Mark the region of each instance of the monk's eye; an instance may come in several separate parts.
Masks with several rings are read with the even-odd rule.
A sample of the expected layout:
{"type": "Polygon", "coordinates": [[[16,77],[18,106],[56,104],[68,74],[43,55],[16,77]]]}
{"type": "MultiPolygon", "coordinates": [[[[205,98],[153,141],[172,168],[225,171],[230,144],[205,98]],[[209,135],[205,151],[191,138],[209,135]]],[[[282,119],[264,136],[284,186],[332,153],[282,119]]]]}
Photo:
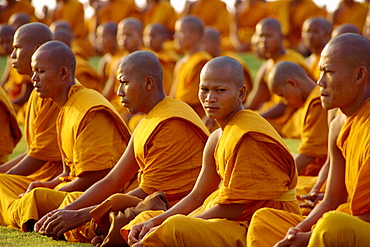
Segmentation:
{"type": "Polygon", "coordinates": [[[203,92],[208,92],[208,89],[206,88],[200,88],[200,91],[203,92]]]}
{"type": "Polygon", "coordinates": [[[223,92],[227,90],[221,88],[216,90],[218,92],[223,92]]]}

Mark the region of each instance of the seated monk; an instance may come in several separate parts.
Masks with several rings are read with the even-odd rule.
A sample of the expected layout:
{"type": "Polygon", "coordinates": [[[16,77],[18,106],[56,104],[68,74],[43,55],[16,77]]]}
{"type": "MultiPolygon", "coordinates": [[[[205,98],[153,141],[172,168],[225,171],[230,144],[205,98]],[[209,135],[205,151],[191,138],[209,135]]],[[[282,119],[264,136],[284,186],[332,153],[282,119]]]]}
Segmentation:
{"type": "MultiPolygon", "coordinates": [[[[89,242],[98,234],[104,234],[119,235],[119,230],[122,225],[111,233],[110,228],[109,213],[117,214],[137,205],[153,193],[160,191],[164,192],[169,203],[173,205],[190,192],[195,183],[201,167],[202,153],[209,133],[199,117],[189,106],[182,102],[166,96],[163,90],[162,79],[162,73],[159,61],[155,55],[147,51],[137,51],[126,56],[120,66],[118,73],[120,84],[118,91],[122,103],[131,113],[144,112],[146,116],[137,127],[125,152],[115,167],[108,175],[82,194],[83,195],[73,202],[73,198],[65,198],[59,209],[46,214],[35,226],[35,231],[55,237],[65,236],[68,241],[76,241],[89,242]],[[132,178],[139,169],[139,187],[125,194],[119,193],[123,185],[132,178]]],[[[122,244],[123,238],[117,240],[116,245],[122,244]]],[[[99,239],[103,241],[104,237],[93,240],[99,239]]]]}
{"type": "Polygon", "coordinates": [[[199,96],[208,117],[216,120],[220,128],[212,133],[207,142],[203,155],[202,169],[194,188],[190,194],[170,209],[164,212],[158,211],[143,212],[121,230],[121,234],[127,238],[128,231],[132,227],[129,237],[129,244],[137,246],[246,246],[246,236],[250,219],[255,210],[262,207],[279,208],[290,212],[299,214],[294,188],[297,180],[297,172],[293,158],[278,134],[268,122],[256,113],[250,110],[243,110],[242,103],[246,95],[246,86],[244,85],[242,65],[235,59],[228,57],[218,57],[209,61],[202,69],[199,90],[199,96]]]}
{"type": "Polygon", "coordinates": [[[369,73],[370,69],[370,42],[363,36],[356,34],[343,34],[331,39],[322,52],[319,65],[322,74],[318,83],[321,89],[321,101],[324,109],[332,109],[338,107],[347,118],[339,131],[338,135],[332,135],[332,127],[329,134],[330,167],[327,185],[323,201],[317,205],[309,215],[305,218],[284,212],[267,209],[258,210],[253,217],[248,235],[248,246],[276,246],[367,246],[370,240],[368,233],[370,229],[369,221],[369,197],[367,196],[369,176],[368,167],[370,163],[369,158],[370,137],[366,133],[370,132],[370,89],[369,85],[370,81],[369,73]]]}
{"type": "MultiPolygon", "coordinates": [[[[26,193],[6,207],[2,206],[1,215],[3,219],[2,224],[21,228],[27,231],[33,229],[33,223],[47,213],[59,206],[65,196],[74,191],[84,191],[107,174],[116,163],[126,147],[130,137],[129,131],[117,112],[102,95],[94,90],[85,88],[81,85],[75,83],[75,68],[76,62],[74,54],[67,45],[58,41],[49,41],[40,46],[32,56],[32,79],[34,83],[35,90],[40,98],[52,100],[60,109],[56,123],[57,129],[58,143],[62,157],[64,169],[55,179],[43,182],[39,181],[32,182],[27,189],[26,193]]],[[[8,181],[13,178],[4,177],[1,181],[1,194],[11,194],[5,191],[10,190],[8,181]]]]}

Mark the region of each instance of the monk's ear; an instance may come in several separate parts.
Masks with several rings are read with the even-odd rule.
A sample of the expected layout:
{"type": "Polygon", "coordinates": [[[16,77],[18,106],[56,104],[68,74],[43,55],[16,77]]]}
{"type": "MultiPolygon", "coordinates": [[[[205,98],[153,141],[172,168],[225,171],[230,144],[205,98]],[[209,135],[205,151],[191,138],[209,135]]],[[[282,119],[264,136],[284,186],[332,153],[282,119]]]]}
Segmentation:
{"type": "Polygon", "coordinates": [[[62,66],[64,67],[61,67],[60,74],[60,78],[61,80],[65,80],[67,77],[69,73],[68,68],[66,66],[62,66]]]}
{"type": "Polygon", "coordinates": [[[146,80],[145,85],[147,90],[152,90],[154,87],[155,82],[153,77],[151,76],[147,76],[145,80],[146,80]]]}
{"type": "Polygon", "coordinates": [[[239,90],[239,100],[240,102],[244,102],[245,99],[247,95],[247,89],[246,85],[244,85],[240,87],[239,90]]]}
{"type": "Polygon", "coordinates": [[[367,79],[368,73],[367,68],[364,66],[360,66],[362,67],[357,68],[356,75],[357,73],[356,84],[362,83],[362,81],[367,80],[366,77],[367,79]]]}
{"type": "Polygon", "coordinates": [[[286,78],[286,85],[288,86],[297,87],[298,85],[297,81],[292,78],[288,78],[287,80],[286,78]]]}

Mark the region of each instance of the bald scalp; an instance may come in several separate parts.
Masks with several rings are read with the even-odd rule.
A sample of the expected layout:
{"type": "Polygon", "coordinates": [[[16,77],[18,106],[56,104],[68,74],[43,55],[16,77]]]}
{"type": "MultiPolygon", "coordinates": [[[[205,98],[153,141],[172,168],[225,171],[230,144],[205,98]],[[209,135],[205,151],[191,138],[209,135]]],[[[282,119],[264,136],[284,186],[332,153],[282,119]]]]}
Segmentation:
{"type": "Polygon", "coordinates": [[[277,19],[273,18],[264,18],[256,25],[261,27],[267,27],[272,29],[276,31],[277,32],[282,35],[281,25],[279,21],[277,19]]]}
{"type": "Polygon", "coordinates": [[[199,33],[197,34],[202,35],[204,30],[204,24],[203,20],[198,17],[191,15],[187,15],[178,20],[180,23],[184,24],[188,27],[190,31],[194,33],[199,33]]]}
{"type": "Polygon", "coordinates": [[[345,23],[335,28],[332,33],[332,38],[333,38],[341,34],[349,33],[360,34],[362,34],[361,33],[357,26],[356,26],[352,24],[345,23]]]}
{"type": "Polygon", "coordinates": [[[98,29],[102,29],[102,33],[104,33],[104,35],[110,35],[115,37],[117,34],[117,28],[118,28],[116,23],[111,21],[107,21],[109,22],[106,22],[102,24],[98,27],[98,29]]]}
{"type": "Polygon", "coordinates": [[[163,36],[167,35],[167,31],[164,25],[159,23],[154,23],[147,25],[145,29],[152,31],[159,34],[163,36]]]}
{"type": "Polygon", "coordinates": [[[16,29],[17,29],[21,26],[31,22],[31,20],[30,15],[26,14],[27,13],[19,12],[21,13],[16,13],[12,15],[9,19],[8,24],[12,26],[16,29]]]}
{"type": "Polygon", "coordinates": [[[30,45],[34,45],[35,46],[40,45],[44,43],[53,39],[53,34],[49,28],[49,27],[44,24],[40,23],[29,23],[22,26],[16,31],[15,36],[20,36],[28,41],[30,45]]]}
{"type": "Polygon", "coordinates": [[[122,29],[123,27],[127,25],[131,25],[138,33],[142,34],[143,30],[143,26],[141,22],[138,19],[134,18],[126,18],[121,21],[120,21],[118,25],[118,29],[122,29]]]}
{"type": "Polygon", "coordinates": [[[321,29],[330,36],[333,30],[333,26],[332,25],[327,19],[318,17],[311,17],[305,21],[304,25],[313,25],[319,27],[321,29]]]}
{"type": "Polygon", "coordinates": [[[2,24],[1,26],[0,24],[0,36],[2,37],[9,36],[13,36],[15,32],[14,28],[11,26],[6,24],[2,24]]]}
{"type": "Polygon", "coordinates": [[[287,61],[283,61],[278,63],[272,68],[272,69],[269,74],[268,79],[268,84],[269,88],[274,89],[274,88],[283,87],[286,85],[286,81],[287,79],[296,78],[304,78],[308,80],[309,80],[309,77],[302,67],[295,63],[287,61]]]}
{"type": "Polygon", "coordinates": [[[76,63],[76,59],[74,54],[70,48],[65,44],[62,42],[54,40],[55,41],[50,41],[45,43],[39,47],[36,51],[33,56],[35,56],[39,53],[43,52],[47,52],[47,58],[59,67],[66,66],[70,72],[74,79],[76,63]]]}
{"type": "Polygon", "coordinates": [[[204,28],[203,37],[206,39],[208,39],[214,42],[220,42],[221,33],[215,28],[213,27],[208,27],[208,26],[204,28]]]}
{"type": "Polygon", "coordinates": [[[225,56],[221,56],[212,59],[205,64],[201,72],[201,78],[204,74],[209,73],[213,73],[216,71],[220,72],[221,70],[222,72],[222,76],[223,76],[229,80],[231,80],[237,88],[238,88],[244,85],[244,73],[242,65],[235,59],[230,57],[225,56]]]}
{"type": "Polygon", "coordinates": [[[370,41],[363,36],[358,34],[351,33],[342,34],[337,36],[330,41],[324,49],[326,50],[327,54],[335,51],[335,55],[337,59],[341,62],[346,64],[346,66],[350,68],[354,68],[362,66],[366,66],[368,73],[370,70],[370,41]]]}
{"type": "Polygon", "coordinates": [[[149,76],[153,77],[156,83],[155,85],[161,90],[163,86],[162,83],[163,75],[161,66],[159,61],[157,57],[152,52],[146,51],[137,51],[130,54],[125,57],[120,65],[120,68],[129,67],[135,76],[141,79],[145,78],[145,77],[149,76]]]}

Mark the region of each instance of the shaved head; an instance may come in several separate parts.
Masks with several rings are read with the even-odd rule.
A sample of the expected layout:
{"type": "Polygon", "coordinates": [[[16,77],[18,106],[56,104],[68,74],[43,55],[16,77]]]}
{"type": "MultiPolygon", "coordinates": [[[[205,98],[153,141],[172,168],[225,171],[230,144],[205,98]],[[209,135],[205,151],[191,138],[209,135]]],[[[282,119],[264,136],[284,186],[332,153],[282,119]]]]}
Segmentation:
{"type": "Polygon", "coordinates": [[[122,29],[124,26],[129,25],[134,28],[135,31],[141,34],[143,31],[143,26],[141,22],[138,19],[134,18],[126,18],[119,22],[118,27],[118,29],[122,29]]]}
{"type": "Polygon", "coordinates": [[[178,21],[183,24],[184,24],[188,27],[191,32],[193,32],[197,33],[201,35],[203,34],[204,27],[204,23],[203,20],[196,16],[190,15],[188,15],[183,17],[178,21]]]}
{"type": "Polygon", "coordinates": [[[333,28],[332,25],[327,19],[323,18],[316,17],[312,17],[312,18],[307,19],[304,24],[305,25],[314,25],[325,31],[326,33],[331,34],[333,28]]]}
{"type": "Polygon", "coordinates": [[[238,88],[244,85],[244,73],[242,65],[235,59],[225,56],[221,56],[212,59],[205,64],[201,72],[201,77],[208,73],[213,73],[218,72],[221,79],[223,78],[227,78],[233,82],[237,88],[238,88]]]}
{"type": "Polygon", "coordinates": [[[5,24],[1,25],[0,26],[0,35],[1,37],[6,36],[13,36],[15,32],[13,27],[9,25],[5,24]]]}
{"type": "Polygon", "coordinates": [[[10,25],[16,30],[21,26],[23,25],[31,22],[30,16],[28,14],[21,12],[20,12],[12,15],[9,19],[8,24],[10,25]]]}
{"type": "Polygon", "coordinates": [[[29,23],[22,26],[16,31],[15,36],[22,36],[22,39],[27,39],[30,45],[34,45],[34,46],[43,44],[44,43],[53,39],[53,34],[49,28],[49,27],[44,24],[40,23],[29,23]]]}
{"type": "Polygon", "coordinates": [[[216,56],[220,55],[221,51],[220,44],[221,46],[221,33],[216,29],[212,27],[205,27],[204,30],[202,40],[202,46],[203,50],[207,51],[212,57],[216,57],[216,56]]]}
{"type": "Polygon", "coordinates": [[[324,49],[323,53],[325,52],[326,54],[331,53],[335,54],[336,59],[346,64],[347,67],[355,68],[361,66],[365,66],[370,72],[370,42],[366,38],[361,35],[352,33],[347,33],[336,36],[332,39],[327,45],[324,49]]]}
{"type": "Polygon", "coordinates": [[[50,25],[50,29],[54,34],[57,31],[63,29],[61,30],[66,30],[72,32],[72,30],[71,26],[67,21],[63,20],[59,20],[54,22],[50,25]]]}
{"type": "Polygon", "coordinates": [[[262,20],[257,24],[257,26],[264,27],[268,27],[274,30],[280,34],[282,33],[281,29],[281,25],[279,21],[277,19],[271,18],[266,18],[262,20]]]}
{"type": "Polygon", "coordinates": [[[53,62],[53,64],[58,66],[58,67],[62,66],[66,66],[71,73],[72,76],[74,77],[76,62],[75,56],[71,49],[65,44],[63,42],[57,41],[49,41],[40,46],[36,51],[33,56],[33,58],[37,56],[39,52],[40,53],[45,52],[48,54],[47,56],[49,60],[53,62]]]}
{"type": "Polygon", "coordinates": [[[120,66],[121,69],[125,67],[129,67],[130,71],[134,73],[136,77],[140,78],[144,78],[148,76],[153,77],[155,81],[158,88],[162,89],[162,78],[163,78],[161,65],[157,57],[152,53],[148,51],[136,51],[126,56],[123,60],[120,66]]]}
{"type": "Polygon", "coordinates": [[[335,28],[332,33],[332,38],[333,38],[341,34],[348,33],[361,34],[359,29],[355,25],[345,23],[347,24],[343,24],[335,28]]]}
{"type": "Polygon", "coordinates": [[[287,61],[283,61],[278,63],[273,67],[268,76],[268,87],[272,89],[280,87],[285,86],[286,82],[287,79],[294,78],[303,78],[309,81],[309,77],[302,67],[295,63],[287,61]]]}
{"type": "Polygon", "coordinates": [[[13,48],[12,43],[13,45],[13,38],[15,31],[13,27],[9,25],[3,24],[4,25],[0,25],[0,46],[2,49],[3,54],[9,56],[12,52],[13,48]]]}
{"type": "Polygon", "coordinates": [[[117,31],[117,24],[114,22],[109,21],[104,23],[100,25],[99,25],[97,29],[101,29],[101,33],[104,35],[111,35],[115,37],[116,37],[117,31]]]}
{"type": "Polygon", "coordinates": [[[72,43],[73,36],[72,32],[71,32],[67,30],[61,29],[57,29],[54,33],[54,38],[55,40],[60,41],[67,45],[69,47],[71,47],[71,43],[72,43]]]}

